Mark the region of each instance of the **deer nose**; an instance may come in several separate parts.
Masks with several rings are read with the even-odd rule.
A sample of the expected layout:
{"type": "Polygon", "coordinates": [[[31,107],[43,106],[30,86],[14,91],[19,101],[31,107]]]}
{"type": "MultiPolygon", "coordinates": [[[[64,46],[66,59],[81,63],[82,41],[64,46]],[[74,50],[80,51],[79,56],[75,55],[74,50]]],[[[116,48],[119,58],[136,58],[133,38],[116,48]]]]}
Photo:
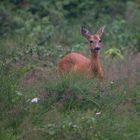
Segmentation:
{"type": "Polygon", "coordinates": [[[100,50],[100,47],[96,47],[95,49],[96,51],[100,50]]]}

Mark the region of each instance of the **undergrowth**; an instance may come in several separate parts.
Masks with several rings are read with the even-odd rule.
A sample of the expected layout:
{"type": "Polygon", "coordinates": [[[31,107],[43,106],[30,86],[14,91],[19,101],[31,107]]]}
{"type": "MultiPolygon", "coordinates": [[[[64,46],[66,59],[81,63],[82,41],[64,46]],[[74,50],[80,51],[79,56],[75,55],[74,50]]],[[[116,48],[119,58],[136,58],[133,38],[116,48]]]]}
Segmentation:
{"type": "Polygon", "coordinates": [[[140,9],[138,0],[133,1],[129,0],[122,1],[120,0],[108,1],[85,0],[87,1],[71,0],[56,1],[48,0],[35,1],[31,0],[1,0],[0,5],[0,140],[140,140],[140,133],[140,65],[139,61],[140,57],[140,30],[139,21],[140,9]],[[89,50],[86,46],[86,42],[81,35],[79,29],[84,25],[94,34],[101,26],[106,25],[104,36],[102,39],[102,50],[100,54],[105,72],[105,79],[101,82],[96,79],[88,79],[82,75],[71,75],[60,76],[56,71],[57,62],[61,57],[70,52],[79,52],[88,57],[89,50]]]}
{"type": "Polygon", "coordinates": [[[47,139],[51,140],[74,139],[89,140],[93,139],[102,140],[106,139],[111,140],[125,139],[128,140],[137,140],[140,138],[139,131],[139,124],[140,95],[139,81],[132,78],[117,81],[109,81],[109,80],[101,82],[96,80],[90,80],[83,76],[72,75],[62,76],[55,74],[49,75],[51,80],[45,80],[43,85],[44,88],[41,93],[35,94],[30,93],[28,94],[23,90],[21,90],[17,84],[21,76],[21,75],[17,73],[21,71],[9,72],[6,68],[1,71],[1,90],[0,94],[1,104],[0,108],[1,110],[1,122],[0,120],[1,128],[0,139],[5,140],[19,140],[23,139],[28,140],[32,139],[37,140],[42,140],[47,139]],[[136,80],[135,81],[133,88],[129,87],[131,80],[136,80]],[[32,98],[36,98],[40,99],[36,102],[33,102],[32,98]]]}

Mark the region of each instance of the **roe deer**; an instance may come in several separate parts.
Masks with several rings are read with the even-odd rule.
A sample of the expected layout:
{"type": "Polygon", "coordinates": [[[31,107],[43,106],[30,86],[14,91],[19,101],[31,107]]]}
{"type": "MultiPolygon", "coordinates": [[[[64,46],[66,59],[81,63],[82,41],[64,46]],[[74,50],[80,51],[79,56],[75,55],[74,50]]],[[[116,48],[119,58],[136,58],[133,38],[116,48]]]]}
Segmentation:
{"type": "Polygon", "coordinates": [[[95,35],[92,35],[85,27],[81,27],[81,33],[88,41],[90,45],[91,57],[90,59],[86,57],[79,53],[73,52],[68,54],[61,59],[60,60],[58,63],[58,68],[59,72],[64,73],[70,72],[81,73],[85,73],[88,77],[92,78],[93,77],[97,77],[102,80],[103,78],[103,70],[101,64],[100,65],[99,51],[101,47],[101,37],[104,31],[104,27],[101,27],[97,32],[95,35]]]}

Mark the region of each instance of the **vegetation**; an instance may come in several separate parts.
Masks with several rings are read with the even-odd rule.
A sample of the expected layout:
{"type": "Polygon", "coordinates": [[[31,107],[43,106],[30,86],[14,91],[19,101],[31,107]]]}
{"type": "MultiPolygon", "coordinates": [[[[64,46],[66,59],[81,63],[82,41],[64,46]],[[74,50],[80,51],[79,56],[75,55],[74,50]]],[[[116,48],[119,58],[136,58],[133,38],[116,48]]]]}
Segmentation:
{"type": "Polygon", "coordinates": [[[139,117],[140,113],[140,27],[140,2],[137,0],[114,0],[110,1],[106,0],[63,0],[59,1],[51,0],[1,0],[0,5],[0,113],[0,140],[54,140],[73,140],[77,139],[84,140],[140,140],[140,121],[139,117]],[[75,51],[88,55],[89,51],[85,39],[80,35],[79,28],[84,25],[95,33],[100,26],[105,25],[105,32],[102,40],[103,47],[100,53],[104,68],[105,74],[105,79],[102,83],[96,79],[89,79],[80,75],[70,75],[60,76],[57,72],[57,63],[59,58],[70,52],[75,51]]]}

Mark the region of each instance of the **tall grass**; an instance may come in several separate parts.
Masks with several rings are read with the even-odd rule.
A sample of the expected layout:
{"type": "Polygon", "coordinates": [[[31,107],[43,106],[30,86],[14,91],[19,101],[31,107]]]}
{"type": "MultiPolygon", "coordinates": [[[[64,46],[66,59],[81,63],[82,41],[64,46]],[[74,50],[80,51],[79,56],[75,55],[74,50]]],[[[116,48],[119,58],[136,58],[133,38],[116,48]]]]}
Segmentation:
{"type": "MultiPolygon", "coordinates": [[[[13,139],[11,140],[23,139],[27,140],[32,139],[38,140],[49,139],[84,139],[110,139],[108,140],[117,139],[132,139],[139,140],[139,111],[140,107],[139,100],[140,93],[139,80],[134,75],[130,78],[118,80],[111,81],[107,80],[100,82],[95,79],[94,80],[90,80],[83,76],[79,75],[66,75],[61,77],[57,75],[53,70],[45,77],[47,78],[34,82],[40,82],[44,85],[40,87],[40,90],[36,90],[37,87],[32,86],[26,90],[20,87],[21,86],[17,84],[17,80],[19,84],[19,82],[23,74],[24,73],[20,74],[21,71],[16,71],[10,72],[3,67],[3,70],[1,70],[1,90],[0,94],[1,104],[1,131],[0,138],[3,139],[13,139]],[[32,99],[36,97],[39,97],[39,101],[33,104],[32,99]],[[15,79],[15,73],[18,76],[15,79]]],[[[35,74],[35,78],[37,78],[35,74]]]]}
{"type": "MultiPolygon", "coordinates": [[[[25,7],[19,8],[20,5],[15,4],[22,1],[13,0],[11,1],[2,1],[0,8],[1,31],[0,46],[0,140],[70,140],[122,140],[140,140],[140,118],[140,74],[139,35],[139,8],[135,2],[127,2],[115,1],[114,5],[110,2],[101,5],[97,2],[84,1],[77,5],[79,18],[75,18],[66,16],[74,11],[68,11],[63,6],[75,5],[69,1],[59,2],[53,3],[48,1],[32,2],[29,5],[25,3],[25,7]],[[80,34],[79,30],[82,25],[86,25],[90,29],[92,33],[96,33],[96,29],[103,25],[106,26],[104,35],[102,39],[103,47],[100,55],[102,60],[105,73],[105,80],[101,82],[96,79],[88,79],[82,75],[74,75],[72,74],[61,76],[56,72],[57,60],[69,52],[76,51],[88,55],[89,53],[88,47],[86,47],[87,43],[80,34]],[[121,6],[116,4],[124,4],[118,13],[116,7],[121,6]],[[107,8],[113,8],[113,13],[108,13],[107,8]],[[86,11],[81,16],[81,11],[84,6],[86,11]],[[49,8],[50,12],[49,15],[45,15],[49,8]],[[93,3],[98,3],[96,7],[92,6],[93,3]],[[98,10],[105,10],[100,13],[98,10]],[[124,5],[126,8],[124,12],[124,5]]],[[[77,9],[73,6],[72,10],[77,9]]]]}

